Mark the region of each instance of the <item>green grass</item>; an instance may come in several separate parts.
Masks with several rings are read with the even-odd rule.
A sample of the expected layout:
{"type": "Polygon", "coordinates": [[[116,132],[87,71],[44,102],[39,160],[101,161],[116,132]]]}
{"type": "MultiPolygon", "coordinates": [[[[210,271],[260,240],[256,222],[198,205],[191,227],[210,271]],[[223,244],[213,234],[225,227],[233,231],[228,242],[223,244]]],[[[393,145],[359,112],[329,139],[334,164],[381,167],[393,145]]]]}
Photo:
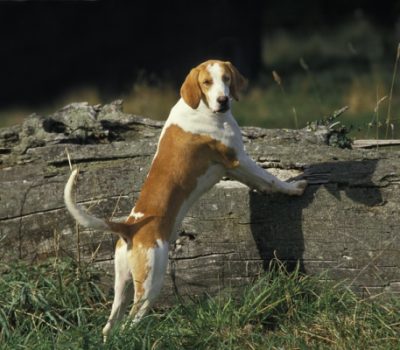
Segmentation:
{"type": "Polygon", "coordinates": [[[107,318],[110,306],[99,286],[99,278],[103,272],[87,265],[78,270],[74,261],[51,261],[35,266],[19,264],[2,266],[2,277],[0,281],[0,343],[2,349],[205,349],[378,349],[398,349],[400,329],[400,299],[379,299],[361,300],[342,285],[326,281],[321,281],[322,277],[305,276],[296,271],[289,274],[279,262],[275,263],[276,267],[239,293],[233,294],[226,291],[215,297],[205,296],[186,303],[178,303],[170,310],[153,312],[137,325],[116,328],[106,344],[102,343],[101,330],[107,318]]]}

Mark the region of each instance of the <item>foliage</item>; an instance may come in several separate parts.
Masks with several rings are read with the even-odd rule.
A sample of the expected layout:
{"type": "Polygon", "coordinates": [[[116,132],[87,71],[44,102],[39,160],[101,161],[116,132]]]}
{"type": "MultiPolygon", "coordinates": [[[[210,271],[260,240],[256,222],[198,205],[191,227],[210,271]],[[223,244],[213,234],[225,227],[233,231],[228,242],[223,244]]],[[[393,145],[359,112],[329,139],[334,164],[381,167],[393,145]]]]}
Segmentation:
{"type": "Polygon", "coordinates": [[[98,279],[102,272],[87,266],[79,269],[73,261],[57,261],[34,266],[20,264],[4,265],[0,288],[0,316],[2,349],[222,349],[266,349],[293,348],[306,349],[340,348],[365,349],[370,348],[397,349],[400,327],[399,300],[362,300],[340,284],[333,285],[322,276],[316,277],[302,275],[297,269],[289,274],[280,262],[275,262],[275,267],[254,283],[239,293],[223,292],[219,296],[198,298],[187,304],[179,303],[171,310],[161,313],[154,312],[138,324],[117,327],[110,336],[106,344],[102,344],[101,329],[107,318],[109,308],[100,289],[98,279]]]}
{"type": "Polygon", "coordinates": [[[307,128],[312,131],[316,131],[322,128],[326,132],[327,136],[327,143],[331,146],[342,148],[351,148],[353,141],[349,136],[349,134],[352,130],[353,126],[348,127],[341,122],[336,120],[342,113],[348,109],[348,105],[342,108],[333,112],[330,116],[311,122],[307,122],[307,128]]]}
{"type": "Polygon", "coordinates": [[[105,297],[98,284],[100,271],[87,267],[81,270],[73,260],[57,261],[48,261],[42,264],[29,266],[22,263],[7,265],[3,263],[1,267],[2,275],[0,282],[0,324],[1,328],[0,341],[8,344],[8,348],[46,349],[55,347],[65,337],[64,332],[68,332],[68,339],[78,333],[80,339],[88,331],[96,331],[100,321],[99,310],[104,316],[105,308],[105,297]]]}

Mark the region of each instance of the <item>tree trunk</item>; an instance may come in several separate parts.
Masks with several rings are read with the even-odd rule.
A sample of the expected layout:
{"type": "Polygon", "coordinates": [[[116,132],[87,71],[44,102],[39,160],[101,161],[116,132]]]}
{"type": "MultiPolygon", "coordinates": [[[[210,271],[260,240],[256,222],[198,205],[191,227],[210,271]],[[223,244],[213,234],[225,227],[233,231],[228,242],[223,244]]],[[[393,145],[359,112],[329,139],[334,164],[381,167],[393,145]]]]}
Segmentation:
{"type": "MultiPolygon", "coordinates": [[[[291,197],[282,194],[262,195],[235,181],[224,179],[199,200],[184,219],[179,239],[171,248],[170,261],[161,303],[167,303],[175,295],[199,295],[205,292],[213,294],[221,288],[243,286],[261,274],[275,256],[290,266],[299,261],[301,269],[311,274],[327,271],[327,278],[346,281],[358,293],[400,292],[400,198],[399,194],[400,166],[399,152],[393,149],[377,150],[343,150],[325,145],[326,133],[297,130],[269,130],[257,128],[242,128],[246,151],[264,167],[282,179],[291,179],[303,175],[310,183],[303,197],[291,197]]],[[[63,189],[70,172],[69,160],[81,170],[78,183],[77,200],[98,216],[120,218],[128,215],[138,195],[156,149],[162,123],[122,113],[120,101],[104,106],[90,106],[83,103],[70,105],[48,117],[30,116],[23,125],[0,130],[0,254],[2,262],[20,259],[33,262],[52,256],[70,256],[82,262],[92,262],[112,271],[113,249],[116,239],[113,234],[79,228],[64,207],[63,189]]],[[[111,273],[105,283],[111,285],[111,273]]]]}

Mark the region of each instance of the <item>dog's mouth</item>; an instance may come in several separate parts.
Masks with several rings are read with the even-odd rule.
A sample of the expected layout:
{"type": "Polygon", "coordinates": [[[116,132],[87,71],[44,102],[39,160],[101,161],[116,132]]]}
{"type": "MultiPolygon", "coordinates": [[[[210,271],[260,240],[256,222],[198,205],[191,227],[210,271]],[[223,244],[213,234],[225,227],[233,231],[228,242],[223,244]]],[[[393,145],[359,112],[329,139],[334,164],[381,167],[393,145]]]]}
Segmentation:
{"type": "Polygon", "coordinates": [[[224,106],[226,105],[219,107],[219,109],[212,111],[215,113],[223,113],[227,112],[230,108],[228,105],[224,106]]]}

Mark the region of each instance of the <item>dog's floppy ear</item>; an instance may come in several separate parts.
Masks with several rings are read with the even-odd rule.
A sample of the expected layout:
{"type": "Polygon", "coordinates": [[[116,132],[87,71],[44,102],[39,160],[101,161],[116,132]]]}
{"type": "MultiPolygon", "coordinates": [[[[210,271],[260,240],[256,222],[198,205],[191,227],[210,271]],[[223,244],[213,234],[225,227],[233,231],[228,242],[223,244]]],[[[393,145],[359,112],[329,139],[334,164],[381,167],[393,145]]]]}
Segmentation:
{"type": "Polygon", "coordinates": [[[237,69],[231,62],[227,61],[225,63],[227,67],[231,74],[231,79],[230,92],[232,96],[235,100],[239,100],[239,92],[243,90],[247,85],[247,79],[242,76],[242,75],[237,69]]]}
{"type": "Polygon", "coordinates": [[[193,68],[187,76],[180,90],[181,96],[184,100],[191,108],[196,109],[199,105],[201,97],[201,91],[198,80],[199,73],[199,69],[193,68]]]}

